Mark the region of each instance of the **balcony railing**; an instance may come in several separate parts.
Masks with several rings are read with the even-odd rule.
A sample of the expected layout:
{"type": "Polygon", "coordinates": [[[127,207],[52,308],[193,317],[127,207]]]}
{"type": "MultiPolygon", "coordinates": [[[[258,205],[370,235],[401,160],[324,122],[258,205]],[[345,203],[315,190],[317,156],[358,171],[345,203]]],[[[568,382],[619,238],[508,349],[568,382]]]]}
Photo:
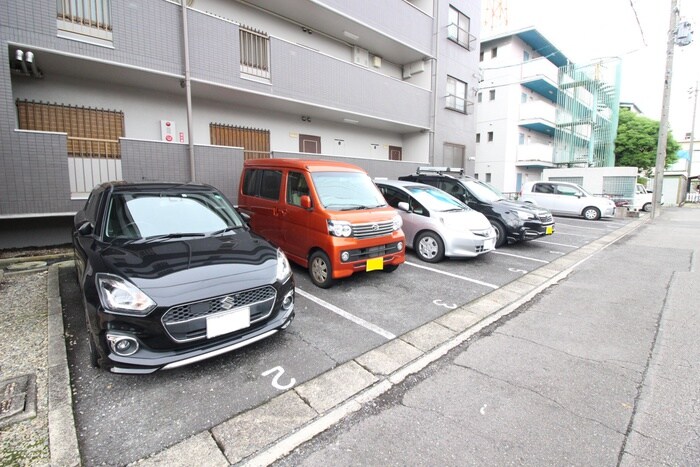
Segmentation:
{"type": "Polygon", "coordinates": [[[269,36],[262,32],[247,28],[240,27],[240,59],[241,73],[257,78],[268,80],[270,79],[270,53],[269,36]]]}
{"type": "Polygon", "coordinates": [[[469,115],[472,114],[471,109],[473,109],[473,103],[461,97],[449,93],[446,97],[445,107],[449,109],[469,115]]]}
{"type": "Polygon", "coordinates": [[[529,144],[519,145],[517,149],[517,162],[531,162],[536,161],[551,164],[553,155],[553,145],[535,143],[533,144],[529,144]]]}
{"type": "Polygon", "coordinates": [[[73,199],[87,196],[95,185],[108,181],[122,179],[122,171],[120,154],[119,141],[103,139],[67,137],[70,188],[73,199]]]}
{"type": "Polygon", "coordinates": [[[111,41],[112,39],[112,31],[110,7],[110,0],[56,0],[57,10],[57,26],[59,30],[77,34],[90,36],[111,41]]]}

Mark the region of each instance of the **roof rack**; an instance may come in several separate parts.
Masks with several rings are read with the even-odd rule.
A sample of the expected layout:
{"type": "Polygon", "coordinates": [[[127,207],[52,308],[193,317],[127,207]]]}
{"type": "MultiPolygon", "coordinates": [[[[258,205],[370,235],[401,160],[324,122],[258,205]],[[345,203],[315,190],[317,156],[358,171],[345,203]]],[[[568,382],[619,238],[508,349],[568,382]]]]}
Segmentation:
{"type": "Polygon", "coordinates": [[[417,174],[426,173],[457,173],[460,175],[464,175],[464,168],[438,167],[418,167],[416,172],[417,174]]]}

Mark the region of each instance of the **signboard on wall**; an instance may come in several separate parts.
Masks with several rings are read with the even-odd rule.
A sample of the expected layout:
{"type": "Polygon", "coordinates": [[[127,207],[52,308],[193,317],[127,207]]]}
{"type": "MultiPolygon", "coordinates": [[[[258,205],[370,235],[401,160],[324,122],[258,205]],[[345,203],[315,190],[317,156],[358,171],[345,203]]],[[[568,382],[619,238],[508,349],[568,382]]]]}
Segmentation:
{"type": "Polygon", "coordinates": [[[168,120],[160,120],[161,128],[161,140],[165,142],[176,142],[176,126],[174,121],[168,120]]]}

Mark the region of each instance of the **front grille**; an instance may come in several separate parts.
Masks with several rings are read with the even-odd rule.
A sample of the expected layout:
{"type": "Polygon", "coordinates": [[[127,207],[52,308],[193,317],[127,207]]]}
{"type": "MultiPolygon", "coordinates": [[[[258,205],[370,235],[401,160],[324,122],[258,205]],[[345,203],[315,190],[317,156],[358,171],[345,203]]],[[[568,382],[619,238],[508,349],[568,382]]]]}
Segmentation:
{"type": "Polygon", "coordinates": [[[485,229],[487,230],[473,230],[471,231],[473,235],[479,236],[482,237],[488,237],[490,233],[490,229],[485,229]]]}
{"type": "Polygon", "coordinates": [[[357,238],[370,238],[389,235],[393,232],[393,221],[385,221],[383,222],[361,224],[352,224],[352,230],[353,236],[357,238]]]}
{"type": "Polygon", "coordinates": [[[371,258],[382,257],[389,254],[397,253],[400,251],[397,243],[392,243],[388,244],[373,247],[351,250],[348,251],[350,257],[348,262],[352,262],[357,261],[370,259],[371,258]]]}
{"type": "Polygon", "coordinates": [[[269,316],[276,299],[276,290],[271,285],[216,297],[202,301],[183,304],[172,307],[164,314],[161,320],[168,334],[176,341],[180,342],[189,341],[206,337],[206,318],[211,315],[246,306],[250,307],[250,320],[251,324],[269,316]]]}
{"type": "Polygon", "coordinates": [[[546,213],[548,214],[538,214],[538,217],[542,223],[546,223],[545,224],[553,222],[553,217],[551,213],[546,213]]]}

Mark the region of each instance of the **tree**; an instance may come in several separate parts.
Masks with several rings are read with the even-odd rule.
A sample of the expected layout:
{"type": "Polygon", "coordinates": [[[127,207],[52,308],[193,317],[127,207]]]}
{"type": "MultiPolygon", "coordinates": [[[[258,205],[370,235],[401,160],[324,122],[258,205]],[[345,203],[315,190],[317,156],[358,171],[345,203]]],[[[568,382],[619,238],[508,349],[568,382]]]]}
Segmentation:
{"type": "MultiPolygon", "coordinates": [[[[617,137],[615,141],[615,166],[636,167],[645,174],[650,175],[656,165],[656,158],[659,128],[659,122],[634,113],[626,109],[620,109],[617,137]]],[[[676,154],[680,147],[669,131],[667,140],[665,165],[666,169],[678,159],[676,154]]]]}

